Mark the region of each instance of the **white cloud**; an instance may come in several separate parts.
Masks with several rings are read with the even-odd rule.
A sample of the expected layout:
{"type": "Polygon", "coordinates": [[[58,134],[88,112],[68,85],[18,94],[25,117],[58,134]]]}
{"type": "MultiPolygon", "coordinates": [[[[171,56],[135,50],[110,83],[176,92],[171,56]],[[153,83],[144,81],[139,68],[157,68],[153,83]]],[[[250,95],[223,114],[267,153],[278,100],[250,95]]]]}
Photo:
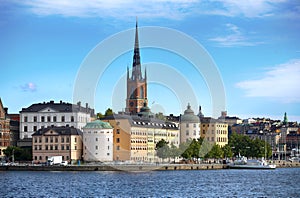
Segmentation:
{"type": "Polygon", "coordinates": [[[215,42],[219,45],[225,47],[244,46],[254,46],[264,43],[262,42],[250,41],[240,30],[236,25],[232,24],[226,24],[226,29],[225,29],[228,33],[228,34],[224,36],[220,36],[209,39],[211,41],[215,42]]]}
{"type": "Polygon", "coordinates": [[[31,92],[35,92],[37,89],[36,85],[34,83],[30,82],[28,83],[27,83],[23,85],[20,86],[21,90],[27,92],[27,91],[31,92]]]}
{"type": "Polygon", "coordinates": [[[87,1],[73,0],[62,0],[58,1],[48,0],[28,0],[20,3],[25,4],[30,10],[32,12],[38,15],[44,16],[51,15],[60,15],[68,17],[70,16],[83,17],[114,17],[116,18],[127,19],[123,17],[136,17],[134,16],[153,18],[157,17],[177,19],[184,17],[189,10],[192,9],[194,4],[198,0],[152,0],[146,1],[124,0],[114,0],[110,1],[104,0],[91,0],[87,1]]]}
{"type": "Polygon", "coordinates": [[[224,15],[233,16],[243,15],[243,16],[251,18],[254,17],[261,17],[273,15],[274,10],[276,10],[276,6],[278,3],[282,3],[286,1],[287,0],[250,0],[246,1],[242,0],[216,0],[216,2],[218,2],[222,5],[224,13],[224,15]]]}
{"type": "MultiPolygon", "coordinates": [[[[272,16],[277,11],[278,13],[280,3],[284,3],[288,0],[250,0],[246,1],[240,0],[146,0],[142,1],[130,0],[91,0],[87,1],[75,0],[61,0],[57,1],[53,0],[25,0],[27,1],[12,0],[13,2],[24,5],[32,12],[38,15],[44,16],[51,15],[59,15],[69,17],[69,16],[76,17],[111,17],[123,19],[135,16],[151,18],[163,18],[180,19],[188,15],[193,15],[200,14],[208,15],[239,16],[250,17],[248,18],[257,17],[272,16]]],[[[8,2],[8,0],[3,0],[8,2]]]]}
{"type": "Polygon", "coordinates": [[[268,70],[261,79],[253,80],[248,80],[240,82],[235,85],[241,89],[245,90],[247,97],[261,97],[278,100],[287,103],[300,102],[300,59],[295,59],[297,60],[292,60],[286,63],[268,69],[268,70]]]}

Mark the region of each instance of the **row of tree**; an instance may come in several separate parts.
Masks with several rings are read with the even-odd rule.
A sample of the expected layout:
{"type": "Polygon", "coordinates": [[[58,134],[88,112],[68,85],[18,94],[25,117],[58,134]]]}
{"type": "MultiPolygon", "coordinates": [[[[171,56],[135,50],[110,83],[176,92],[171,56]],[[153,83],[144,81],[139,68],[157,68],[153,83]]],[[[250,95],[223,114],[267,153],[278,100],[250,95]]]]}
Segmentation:
{"type": "Polygon", "coordinates": [[[3,152],[5,156],[5,160],[8,161],[32,161],[32,149],[30,148],[22,148],[14,146],[8,146],[7,148],[3,150],[3,152]]]}
{"type": "Polygon", "coordinates": [[[200,138],[196,140],[194,139],[181,144],[177,147],[174,145],[167,142],[163,139],[156,144],[157,156],[163,159],[180,157],[191,160],[191,159],[206,158],[213,158],[217,159],[224,158],[230,158],[239,154],[248,157],[271,157],[272,153],[270,145],[263,140],[257,139],[252,140],[247,136],[234,133],[229,137],[229,143],[222,147],[216,144],[209,143],[206,139],[200,138]]]}

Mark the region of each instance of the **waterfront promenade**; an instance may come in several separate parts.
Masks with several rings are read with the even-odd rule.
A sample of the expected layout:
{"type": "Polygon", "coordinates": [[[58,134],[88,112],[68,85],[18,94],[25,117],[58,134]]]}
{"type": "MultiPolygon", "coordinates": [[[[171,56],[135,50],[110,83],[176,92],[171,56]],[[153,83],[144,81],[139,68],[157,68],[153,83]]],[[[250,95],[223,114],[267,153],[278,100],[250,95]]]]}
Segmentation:
{"type": "MultiPolygon", "coordinates": [[[[51,166],[31,165],[27,165],[5,166],[0,166],[0,171],[145,171],[166,170],[209,170],[226,169],[228,168],[226,164],[214,163],[192,164],[127,164],[123,163],[115,164],[103,164],[81,165],[57,166],[51,166]]],[[[280,160],[282,161],[273,161],[268,163],[275,164],[277,168],[300,167],[300,162],[292,162],[286,161],[280,160]]]]}

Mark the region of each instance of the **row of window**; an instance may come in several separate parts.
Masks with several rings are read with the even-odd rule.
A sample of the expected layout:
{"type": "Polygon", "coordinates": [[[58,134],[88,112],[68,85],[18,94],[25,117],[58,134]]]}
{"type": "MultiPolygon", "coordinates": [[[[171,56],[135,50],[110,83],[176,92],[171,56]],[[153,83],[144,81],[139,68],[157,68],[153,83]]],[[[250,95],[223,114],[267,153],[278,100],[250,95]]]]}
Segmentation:
{"type": "MultiPolygon", "coordinates": [[[[57,122],[57,116],[41,116],[40,118],[40,122],[57,122]]],[[[66,121],[65,116],[60,116],[60,120],[61,122],[65,122],[66,121]]],[[[23,117],[23,122],[28,122],[28,117],[26,116],[23,117]]],[[[33,116],[33,122],[38,122],[37,116],[33,116]]],[[[71,122],[74,122],[75,120],[74,116],[71,116],[70,119],[71,122]]]]}
{"type": "MultiPolygon", "coordinates": [[[[99,148],[97,144],[95,147],[95,150],[98,150],[99,148]]],[[[110,150],[110,146],[107,146],[107,150],[110,150]]],[[[85,145],[85,150],[87,150],[87,147],[85,145]]],[[[102,150],[102,149],[101,148],[101,150],[102,150]]]]}
{"type": "MultiPolygon", "coordinates": [[[[35,147],[34,145],[34,150],[59,150],[59,145],[45,145],[43,148],[42,145],[36,145],[35,147]]],[[[68,145],[60,145],[60,150],[70,150],[70,146],[68,145]]],[[[77,150],[77,146],[76,147],[75,145],[74,150],[77,150]]]]}
{"type": "MultiPolygon", "coordinates": [[[[95,134],[99,133],[104,134],[106,132],[102,131],[98,132],[100,131],[93,131],[95,132],[90,131],[86,132],[89,134],[94,133],[95,134]]],[[[107,131],[106,133],[108,134],[113,132],[107,131]]]]}
{"type": "MultiPolygon", "coordinates": [[[[30,131],[28,126],[25,125],[23,128],[23,131],[26,132],[30,131]]],[[[32,129],[32,131],[36,132],[38,130],[37,126],[33,126],[32,129]]],[[[41,126],[41,130],[42,129],[46,127],[48,126],[41,126]]],[[[66,124],[66,127],[69,127],[69,124],[66,124]]],[[[52,128],[54,125],[51,125],[52,128]]]]}
{"type": "Polygon", "coordinates": [[[147,141],[145,140],[131,140],[131,143],[147,143],[147,141]]]}
{"type": "MultiPolygon", "coordinates": [[[[218,137],[217,140],[217,142],[227,142],[227,138],[223,137],[218,137]]],[[[209,138],[211,137],[206,137],[207,140],[210,141],[214,142],[215,140],[215,138],[213,137],[209,138]]]]}
{"type": "MultiPolygon", "coordinates": [[[[161,131],[154,132],[154,135],[157,136],[174,136],[172,137],[178,136],[178,133],[168,133],[165,131],[166,132],[162,131],[161,131]]],[[[147,132],[149,133],[145,132],[139,132],[133,131],[132,130],[131,135],[148,136],[146,135],[151,136],[153,135],[153,132],[147,132]]],[[[119,134],[118,132],[117,134],[119,134]]]]}
{"type": "MultiPolygon", "coordinates": [[[[193,125],[194,129],[195,128],[197,127],[197,124],[195,122],[194,124],[190,124],[193,125]]],[[[189,127],[191,125],[188,123],[186,123],[186,127],[189,127]]]]}
{"type": "MultiPolygon", "coordinates": [[[[190,135],[189,130],[186,130],[186,136],[189,136],[190,135]]],[[[193,132],[194,137],[195,136],[197,135],[197,131],[195,129],[193,132]]],[[[198,135],[200,135],[200,132],[198,132],[198,135]]]]}
{"type": "MultiPolygon", "coordinates": [[[[87,138],[84,138],[84,142],[88,141],[87,140],[87,138]]],[[[98,141],[98,138],[96,136],[95,141],[98,141]]],[[[110,138],[107,138],[108,143],[110,140],[110,138]]],[[[117,139],[119,139],[118,137],[117,139]]]]}
{"type": "MultiPolygon", "coordinates": [[[[226,127],[228,126],[223,124],[221,125],[222,124],[217,124],[216,127],[228,128],[226,127]]],[[[210,125],[209,124],[205,125],[207,124],[202,124],[202,127],[207,127],[205,126],[210,127],[210,125]]],[[[214,127],[216,125],[212,124],[211,127],[214,127]]]]}
{"type": "MultiPolygon", "coordinates": [[[[110,156],[110,153],[105,154],[108,156],[110,156]]],[[[85,157],[87,154],[88,153],[84,153],[85,157]]],[[[98,153],[95,153],[95,155],[98,155],[98,153]]]]}
{"type": "MultiPolygon", "coordinates": [[[[35,143],[44,143],[42,142],[49,143],[47,142],[54,143],[52,142],[59,143],[57,142],[64,143],[64,142],[69,143],[70,141],[70,137],[60,137],[60,138],[56,136],[55,137],[51,136],[49,137],[43,137],[45,138],[39,137],[33,137],[34,144],[35,143]]],[[[75,142],[77,142],[77,138],[75,136],[74,141],[75,142]]]]}
{"type": "Polygon", "coordinates": [[[147,150],[147,147],[131,147],[131,150],[147,150]]]}

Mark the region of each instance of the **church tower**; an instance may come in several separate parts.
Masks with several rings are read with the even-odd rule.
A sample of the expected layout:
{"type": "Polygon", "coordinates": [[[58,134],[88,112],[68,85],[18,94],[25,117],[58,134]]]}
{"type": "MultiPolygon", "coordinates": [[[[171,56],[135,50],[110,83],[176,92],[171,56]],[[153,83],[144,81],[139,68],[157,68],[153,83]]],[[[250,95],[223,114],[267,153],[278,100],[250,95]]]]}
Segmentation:
{"type": "Polygon", "coordinates": [[[129,68],[127,68],[127,90],[126,109],[126,113],[133,114],[137,114],[144,105],[144,103],[148,104],[147,97],[147,83],[146,68],[145,71],[144,78],[143,78],[141,69],[140,52],[139,48],[138,29],[138,25],[136,20],[135,42],[134,45],[134,51],[132,67],[132,72],[131,77],[129,73],[129,68]]]}

